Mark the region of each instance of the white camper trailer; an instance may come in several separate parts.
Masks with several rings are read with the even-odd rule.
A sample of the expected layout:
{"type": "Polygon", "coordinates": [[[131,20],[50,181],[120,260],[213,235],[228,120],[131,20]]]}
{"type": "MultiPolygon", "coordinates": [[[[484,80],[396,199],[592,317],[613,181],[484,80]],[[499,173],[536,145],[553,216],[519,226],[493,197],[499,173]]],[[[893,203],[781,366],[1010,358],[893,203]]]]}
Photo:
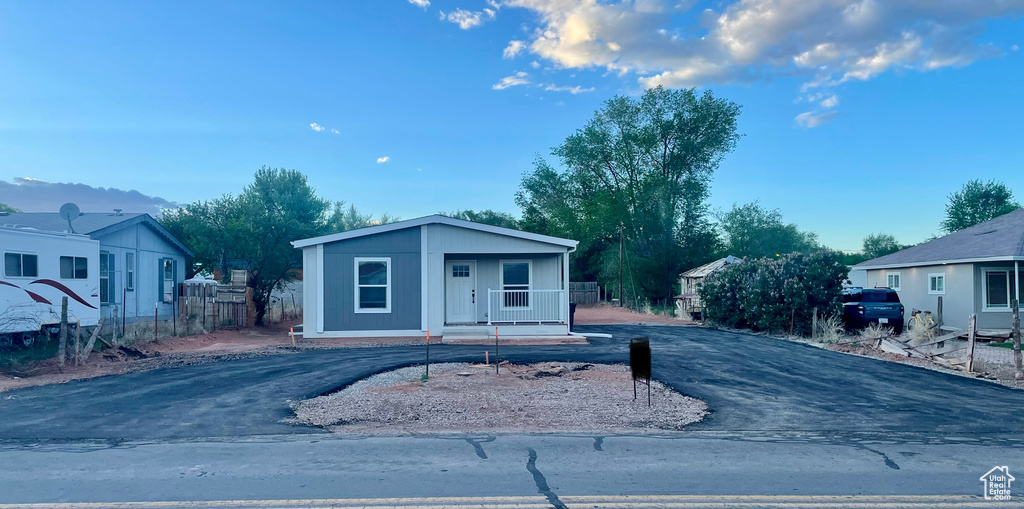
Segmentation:
{"type": "Polygon", "coordinates": [[[60,326],[62,297],[67,297],[69,323],[79,323],[83,328],[96,326],[100,315],[100,287],[99,242],[82,235],[0,226],[0,249],[3,255],[3,269],[0,273],[0,347],[16,344],[30,345],[40,334],[53,334],[60,326]]]}

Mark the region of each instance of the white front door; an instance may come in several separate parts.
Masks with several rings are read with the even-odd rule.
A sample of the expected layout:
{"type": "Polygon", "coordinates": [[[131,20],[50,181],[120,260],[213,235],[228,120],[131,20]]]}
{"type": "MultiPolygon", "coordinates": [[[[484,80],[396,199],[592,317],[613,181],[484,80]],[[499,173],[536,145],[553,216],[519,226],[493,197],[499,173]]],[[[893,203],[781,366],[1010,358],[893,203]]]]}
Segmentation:
{"type": "Polygon", "coordinates": [[[476,261],[447,261],[446,266],[446,323],[476,323],[476,261]]]}

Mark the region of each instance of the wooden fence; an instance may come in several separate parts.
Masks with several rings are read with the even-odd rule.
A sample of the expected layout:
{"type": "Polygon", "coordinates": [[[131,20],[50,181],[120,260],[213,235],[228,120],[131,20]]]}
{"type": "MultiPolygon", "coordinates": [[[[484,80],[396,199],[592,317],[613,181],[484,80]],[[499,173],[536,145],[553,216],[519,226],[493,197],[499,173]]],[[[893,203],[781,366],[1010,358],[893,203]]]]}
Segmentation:
{"type": "Polygon", "coordinates": [[[221,285],[213,283],[201,283],[193,282],[178,284],[178,318],[184,320],[195,320],[205,329],[209,330],[225,327],[241,327],[249,324],[251,295],[248,288],[229,285],[221,285]]]}
{"type": "Polygon", "coordinates": [[[570,301],[579,304],[577,305],[596,304],[600,299],[600,288],[597,282],[569,282],[570,301]]]}

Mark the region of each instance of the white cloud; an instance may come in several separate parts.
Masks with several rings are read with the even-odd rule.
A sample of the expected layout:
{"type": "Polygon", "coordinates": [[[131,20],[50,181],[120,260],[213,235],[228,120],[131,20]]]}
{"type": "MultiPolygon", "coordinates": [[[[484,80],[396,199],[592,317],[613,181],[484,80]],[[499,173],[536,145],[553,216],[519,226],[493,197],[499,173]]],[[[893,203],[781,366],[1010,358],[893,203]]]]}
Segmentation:
{"type": "Polygon", "coordinates": [[[837,95],[831,95],[831,96],[821,101],[820,104],[821,108],[830,109],[834,108],[839,105],[839,99],[837,95]]]}
{"type": "Polygon", "coordinates": [[[541,65],[539,62],[535,61],[531,61],[530,64],[531,67],[535,69],[537,69],[541,67],[541,65]]]}
{"type": "Polygon", "coordinates": [[[466,30],[482,25],[484,22],[495,18],[496,14],[495,10],[490,8],[486,8],[481,11],[471,11],[459,8],[454,11],[447,14],[441,10],[440,15],[441,20],[457,24],[461,29],[466,30]]]}
{"type": "Polygon", "coordinates": [[[341,134],[339,130],[331,128],[333,129],[329,130],[334,134],[341,134]]]}
{"type": "Polygon", "coordinates": [[[321,132],[325,130],[326,129],[322,126],[314,122],[314,123],[309,124],[311,129],[317,132],[321,132]]]}
{"type": "Polygon", "coordinates": [[[798,114],[794,119],[800,127],[813,128],[829,122],[834,119],[838,112],[834,111],[829,111],[827,112],[806,112],[798,114]]]}
{"type": "Polygon", "coordinates": [[[553,84],[546,84],[543,89],[547,91],[564,92],[568,92],[574,95],[576,94],[583,93],[592,92],[596,89],[593,87],[584,88],[580,86],[557,86],[553,84]]]}
{"type": "Polygon", "coordinates": [[[1020,49],[1019,45],[1015,44],[1010,47],[1011,51],[1015,52],[1019,50],[1020,49]]]}
{"type": "Polygon", "coordinates": [[[527,73],[522,71],[517,71],[512,75],[502,78],[499,82],[492,85],[492,89],[497,90],[502,90],[510,87],[530,84],[529,78],[527,73]]]}
{"type": "Polygon", "coordinates": [[[379,164],[387,163],[390,159],[390,157],[388,156],[384,156],[377,158],[376,161],[379,164]]]}
{"type": "Polygon", "coordinates": [[[502,5],[531,11],[539,21],[528,28],[527,51],[558,68],[584,69],[596,68],[635,77],[642,86],[702,86],[714,83],[750,82],[794,75],[807,77],[803,89],[828,88],[844,82],[870,80],[886,72],[901,69],[923,72],[949,67],[959,67],[1000,54],[995,47],[977,42],[988,19],[1024,15],[1024,0],[736,0],[703,3],[660,0],[505,0],[502,5]],[[698,23],[691,26],[674,21],[689,10],[698,23]],[[698,11],[694,4],[715,6],[698,11]]]}
{"type": "Polygon", "coordinates": [[[525,49],[525,42],[518,40],[511,40],[503,51],[503,58],[508,59],[512,59],[524,49],[525,49]]]}
{"type": "Polygon", "coordinates": [[[421,8],[426,9],[428,8],[430,4],[430,0],[408,0],[409,3],[421,8]]]}

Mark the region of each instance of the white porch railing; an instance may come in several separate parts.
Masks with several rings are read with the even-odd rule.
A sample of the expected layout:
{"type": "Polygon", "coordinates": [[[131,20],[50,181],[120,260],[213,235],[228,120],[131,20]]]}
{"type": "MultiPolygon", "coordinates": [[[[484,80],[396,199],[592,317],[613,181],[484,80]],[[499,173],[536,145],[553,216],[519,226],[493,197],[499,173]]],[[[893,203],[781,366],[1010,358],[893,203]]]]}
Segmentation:
{"type": "Polygon", "coordinates": [[[494,290],[488,289],[488,325],[495,323],[565,323],[567,319],[567,309],[564,290],[494,290]]]}

